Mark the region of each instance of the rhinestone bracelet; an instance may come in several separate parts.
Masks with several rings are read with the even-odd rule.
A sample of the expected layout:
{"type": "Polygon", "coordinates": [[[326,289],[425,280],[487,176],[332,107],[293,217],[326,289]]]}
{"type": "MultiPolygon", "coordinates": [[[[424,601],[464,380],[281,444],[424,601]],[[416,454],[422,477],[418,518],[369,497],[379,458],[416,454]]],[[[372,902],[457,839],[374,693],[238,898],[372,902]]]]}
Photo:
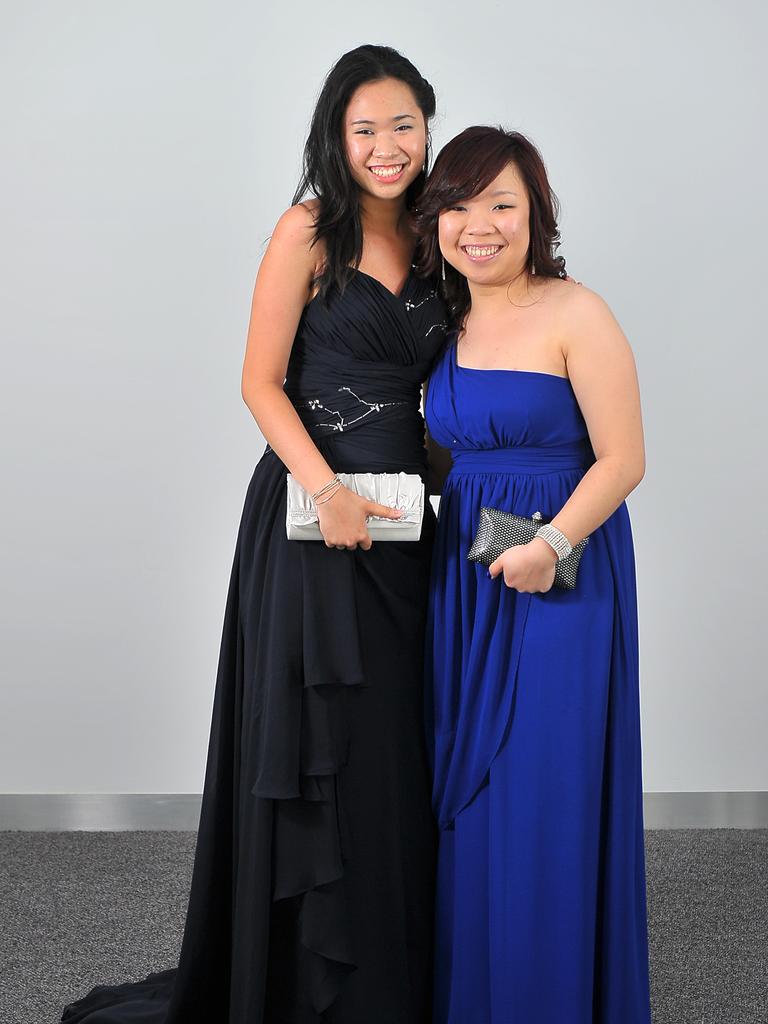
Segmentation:
{"type": "Polygon", "coordinates": [[[540,537],[546,541],[554,550],[558,557],[558,562],[564,559],[572,552],[572,546],[565,535],[558,529],[550,524],[543,524],[536,532],[535,536],[540,537]]]}

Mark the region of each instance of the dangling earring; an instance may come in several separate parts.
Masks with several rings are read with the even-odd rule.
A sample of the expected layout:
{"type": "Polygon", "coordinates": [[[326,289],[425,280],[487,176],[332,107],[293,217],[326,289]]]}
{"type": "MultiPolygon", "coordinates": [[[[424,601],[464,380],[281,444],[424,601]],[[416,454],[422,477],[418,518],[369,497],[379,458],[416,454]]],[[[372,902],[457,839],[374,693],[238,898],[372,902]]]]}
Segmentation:
{"type": "Polygon", "coordinates": [[[444,257],[441,257],[442,265],[442,279],[444,283],[446,279],[445,262],[444,257]]]}
{"type": "Polygon", "coordinates": [[[532,276],[535,276],[536,272],[534,258],[533,248],[531,245],[531,268],[530,272],[532,276]]]}

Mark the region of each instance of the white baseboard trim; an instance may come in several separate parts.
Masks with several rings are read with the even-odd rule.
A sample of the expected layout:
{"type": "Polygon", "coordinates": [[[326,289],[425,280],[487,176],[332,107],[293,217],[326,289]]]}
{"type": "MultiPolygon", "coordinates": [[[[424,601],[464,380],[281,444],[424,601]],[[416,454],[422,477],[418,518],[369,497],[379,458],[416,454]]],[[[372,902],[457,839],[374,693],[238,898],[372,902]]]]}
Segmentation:
{"type": "Polygon", "coordinates": [[[708,829],[717,828],[768,829],[768,791],[734,791],[729,792],[661,792],[644,794],[644,826],[649,829],[694,828],[708,829]]]}
{"type": "MultiPolygon", "coordinates": [[[[0,794],[0,831],[195,831],[198,826],[201,798],[199,794],[0,794]]],[[[646,829],[695,828],[707,829],[728,828],[749,829],[768,828],[768,792],[657,792],[644,794],[644,820],[646,829]]]]}
{"type": "Polygon", "coordinates": [[[27,831],[197,831],[201,799],[200,794],[0,794],[0,831],[18,830],[27,831]]]}

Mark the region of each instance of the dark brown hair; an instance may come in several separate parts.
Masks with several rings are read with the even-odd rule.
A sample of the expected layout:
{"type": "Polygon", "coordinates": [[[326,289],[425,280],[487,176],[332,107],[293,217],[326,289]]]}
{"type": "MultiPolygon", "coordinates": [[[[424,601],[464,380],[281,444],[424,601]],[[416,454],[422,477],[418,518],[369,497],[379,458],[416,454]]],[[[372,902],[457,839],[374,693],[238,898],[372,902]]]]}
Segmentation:
{"type": "MultiPolygon", "coordinates": [[[[290,205],[297,205],[309,191],[319,199],[319,212],[315,223],[313,245],[322,238],[326,248],[325,268],[319,277],[319,293],[327,303],[332,284],[342,291],[352,275],[349,267],[358,267],[362,257],[363,233],[360,211],[360,188],[353,178],[345,152],[343,133],[344,113],[356,89],[367,83],[394,78],[409,87],[423,115],[427,127],[425,168],[429,166],[431,157],[430,148],[429,121],[435,115],[436,101],[432,86],[407,58],[391,47],[366,43],[342,55],[327,75],[315,108],[304,151],[302,175],[290,205]]],[[[407,189],[405,198],[406,208],[412,209],[415,197],[422,191],[426,176],[422,170],[407,189]]]]}
{"type": "MultiPolygon", "coordinates": [[[[560,204],[550,186],[543,159],[534,144],[519,132],[506,130],[499,126],[473,126],[466,129],[445,145],[439,154],[423,191],[416,201],[416,228],[420,237],[416,271],[424,276],[441,278],[441,255],[438,238],[438,215],[448,207],[474,197],[487,188],[508,164],[513,163],[525,183],[530,205],[530,246],[527,264],[529,273],[533,263],[537,277],[566,277],[565,259],[555,253],[561,241],[557,224],[560,204]]],[[[446,262],[442,289],[455,326],[461,328],[470,307],[470,293],[466,278],[446,262]]]]}

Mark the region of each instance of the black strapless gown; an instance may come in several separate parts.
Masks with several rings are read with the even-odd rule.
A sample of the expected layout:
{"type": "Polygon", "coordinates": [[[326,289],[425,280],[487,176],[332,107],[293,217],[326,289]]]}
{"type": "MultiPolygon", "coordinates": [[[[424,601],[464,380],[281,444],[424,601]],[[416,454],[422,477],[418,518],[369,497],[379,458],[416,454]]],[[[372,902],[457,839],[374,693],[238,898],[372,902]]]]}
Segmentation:
{"type": "MultiPolygon", "coordinates": [[[[423,1024],[431,1021],[431,960],[436,838],[423,726],[423,656],[425,619],[434,516],[428,502],[421,541],[375,543],[370,551],[337,551],[319,542],[286,540],[286,469],[269,446],[255,468],[245,497],[225,611],[200,820],[186,923],[178,967],[115,986],[98,986],[62,1011],[65,1024],[423,1024]]],[[[411,272],[399,297],[364,272],[356,271],[344,292],[333,291],[328,308],[318,297],[303,310],[284,388],[334,471],[399,471],[425,473],[424,424],[419,410],[421,385],[444,342],[446,311],[434,288],[411,272]]]]}

